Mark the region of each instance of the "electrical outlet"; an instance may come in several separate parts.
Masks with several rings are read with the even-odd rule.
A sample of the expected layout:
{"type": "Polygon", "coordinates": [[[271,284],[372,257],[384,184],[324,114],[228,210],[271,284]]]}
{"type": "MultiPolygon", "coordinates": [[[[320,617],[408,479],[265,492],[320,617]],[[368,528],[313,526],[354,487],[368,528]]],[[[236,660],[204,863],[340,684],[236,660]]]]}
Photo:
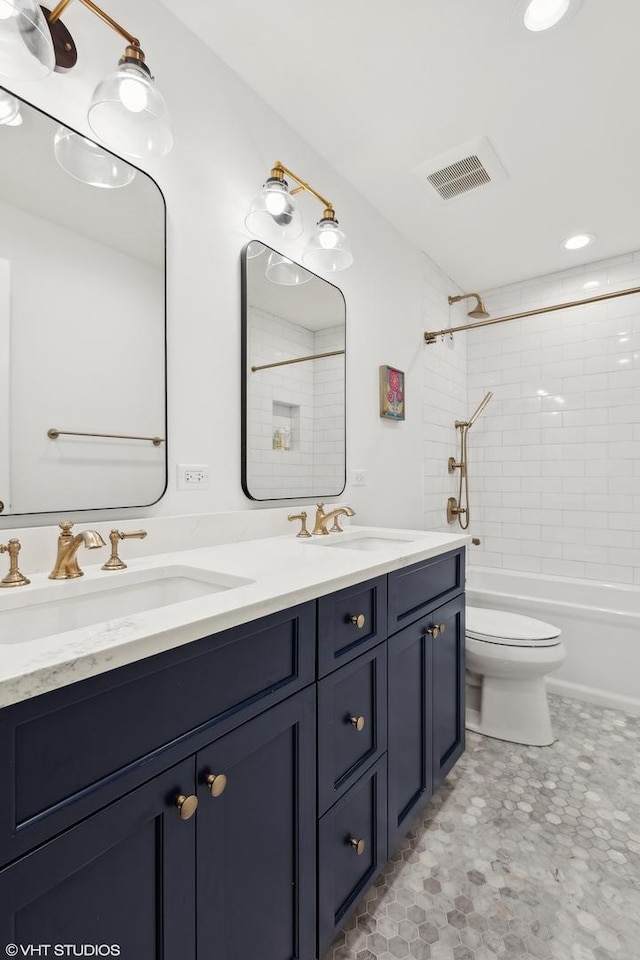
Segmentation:
{"type": "Polygon", "coordinates": [[[353,469],[352,474],[352,486],[366,486],[366,471],[362,469],[353,469]]]}
{"type": "Polygon", "coordinates": [[[210,465],[195,464],[178,464],[178,481],[177,486],[178,490],[205,490],[209,488],[210,474],[210,465]]]}

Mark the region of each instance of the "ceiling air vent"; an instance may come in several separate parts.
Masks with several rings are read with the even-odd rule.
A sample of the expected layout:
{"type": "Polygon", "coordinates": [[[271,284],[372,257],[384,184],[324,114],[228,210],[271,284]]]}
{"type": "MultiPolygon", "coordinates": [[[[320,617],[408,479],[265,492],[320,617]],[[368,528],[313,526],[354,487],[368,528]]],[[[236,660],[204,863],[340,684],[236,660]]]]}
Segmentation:
{"type": "Polygon", "coordinates": [[[491,182],[491,177],[477,156],[473,155],[449,165],[429,175],[428,180],[444,200],[449,200],[462,194],[491,182]]]}
{"type": "Polygon", "coordinates": [[[486,138],[480,137],[437,157],[425,164],[421,164],[414,172],[421,177],[425,177],[435,192],[432,196],[437,197],[446,202],[475,190],[503,181],[507,178],[506,172],[492,146],[486,138]]]}

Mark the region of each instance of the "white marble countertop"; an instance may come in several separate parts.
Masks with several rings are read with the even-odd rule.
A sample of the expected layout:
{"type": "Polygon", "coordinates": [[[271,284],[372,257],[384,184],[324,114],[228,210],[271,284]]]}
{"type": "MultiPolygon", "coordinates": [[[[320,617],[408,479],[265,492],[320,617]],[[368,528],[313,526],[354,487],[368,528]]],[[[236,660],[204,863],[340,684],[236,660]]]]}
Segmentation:
{"type": "MultiPolygon", "coordinates": [[[[147,557],[129,562],[127,571],[106,573],[97,566],[87,566],[82,580],[51,582],[43,572],[33,575],[28,586],[0,592],[0,708],[173,648],[460,547],[471,541],[468,536],[413,530],[350,526],[346,533],[303,540],[292,535],[216,545],[147,557]],[[26,617],[35,616],[37,605],[48,600],[81,595],[136,571],[166,571],[175,567],[217,572],[229,578],[240,577],[251,582],[206,596],[119,617],[75,629],[24,640],[8,623],[9,617],[24,608],[26,617]],[[365,535],[398,538],[369,551],[336,546],[341,540],[365,535]]],[[[84,550],[78,551],[81,567],[84,550]]]]}

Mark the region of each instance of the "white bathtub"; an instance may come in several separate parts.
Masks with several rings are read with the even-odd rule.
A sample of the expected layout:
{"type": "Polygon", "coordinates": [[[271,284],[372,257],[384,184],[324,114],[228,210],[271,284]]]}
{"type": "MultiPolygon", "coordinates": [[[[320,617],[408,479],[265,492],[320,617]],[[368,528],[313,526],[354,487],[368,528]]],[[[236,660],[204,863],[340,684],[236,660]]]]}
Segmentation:
{"type": "Polygon", "coordinates": [[[560,578],[471,566],[467,570],[467,599],[470,604],[523,613],[553,624],[561,629],[568,653],[563,667],[546,679],[550,692],[623,710],[640,715],[640,588],[636,587],[568,578],[560,578]]]}

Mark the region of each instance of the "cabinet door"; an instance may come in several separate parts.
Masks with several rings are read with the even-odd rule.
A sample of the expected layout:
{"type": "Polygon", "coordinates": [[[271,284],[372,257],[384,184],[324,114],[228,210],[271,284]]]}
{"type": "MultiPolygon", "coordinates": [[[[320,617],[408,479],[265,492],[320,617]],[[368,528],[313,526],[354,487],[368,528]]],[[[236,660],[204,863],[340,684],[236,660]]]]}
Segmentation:
{"type": "Polygon", "coordinates": [[[435,790],[465,750],[465,614],[464,597],[460,597],[433,612],[432,619],[440,628],[437,635],[432,639],[433,713],[433,764],[434,788],[435,790]]]}
{"type": "Polygon", "coordinates": [[[31,944],[58,944],[119,946],[119,956],[151,960],[195,960],[195,816],[183,821],[175,800],[182,795],[193,795],[195,786],[194,760],[186,760],[11,865],[0,871],[0,943],[26,948],[31,944]]]}
{"type": "Polygon", "coordinates": [[[315,687],[310,687],[212,744],[197,755],[199,809],[197,848],[197,931],[199,960],[246,960],[253,957],[262,960],[312,960],[315,956],[315,717],[315,687]]]}
{"type": "Polygon", "coordinates": [[[433,792],[432,721],[432,643],[427,631],[430,626],[430,618],[423,618],[390,638],[388,643],[388,850],[392,852],[406,833],[415,814],[429,799],[433,792]]]}

